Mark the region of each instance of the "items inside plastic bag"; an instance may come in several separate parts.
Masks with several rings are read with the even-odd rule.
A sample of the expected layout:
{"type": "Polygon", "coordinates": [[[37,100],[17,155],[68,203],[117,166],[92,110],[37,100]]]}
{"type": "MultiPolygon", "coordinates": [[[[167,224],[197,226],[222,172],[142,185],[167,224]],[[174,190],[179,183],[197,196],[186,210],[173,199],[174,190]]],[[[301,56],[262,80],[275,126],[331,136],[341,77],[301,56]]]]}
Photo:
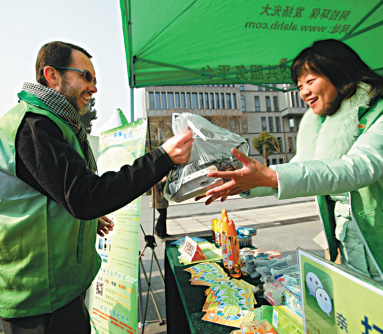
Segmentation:
{"type": "Polygon", "coordinates": [[[193,133],[194,140],[190,159],[186,165],[178,165],[168,176],[164,191],[164,195],[167,200],[177,202],[181,202],[191,198],[205,194],[208,190],[224,183],[224,179],[208,177],[207,174],[213,171],[230,171],[242,168],[242,163],[232,155],[231,149],[236,148],[244,153],[248,156],[249,148],[247,141],[240,136],[226,129],[214,125],[206,119],[199,115],[188,113],[177,114],[173,113],[172,127],[174,135],[179,135],[189,128],[193,133]]]}

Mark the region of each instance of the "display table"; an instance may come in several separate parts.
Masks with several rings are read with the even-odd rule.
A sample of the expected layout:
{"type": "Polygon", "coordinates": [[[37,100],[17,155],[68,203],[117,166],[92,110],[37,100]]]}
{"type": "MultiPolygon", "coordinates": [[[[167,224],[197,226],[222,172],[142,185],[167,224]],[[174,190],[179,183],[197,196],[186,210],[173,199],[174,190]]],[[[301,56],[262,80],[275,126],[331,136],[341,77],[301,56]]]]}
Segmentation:
{"type": "MultiPolygon", "coordinates": [[[[183,265],[179,263],[178,258],[179,254],[176,246],[171,245],[171,241],[166,241],[165,252],[165,286],[166,306],[167,330],[169,334],[185,334],[189,333],[204,334],[215,333],[213,334],[229,333],[236,328],[213,323],[201,320],[205,313],[201,311],[206,298],[204,291],[208,289],[208,286],[195,286],[190,284],[190,280],[191,276],[189,272],[184,271],[184,269],[193,265],[183,265]]],[[[259,280],[253,279],[245,276],[241,278],[254,285],[260,284],[259,280]]],[[[257,299],[258,304],[256,306],[264,305],[268,304],[264,298],[257,299]]],[[[222,265],[222,261],[217,263],[222,265]]]]}

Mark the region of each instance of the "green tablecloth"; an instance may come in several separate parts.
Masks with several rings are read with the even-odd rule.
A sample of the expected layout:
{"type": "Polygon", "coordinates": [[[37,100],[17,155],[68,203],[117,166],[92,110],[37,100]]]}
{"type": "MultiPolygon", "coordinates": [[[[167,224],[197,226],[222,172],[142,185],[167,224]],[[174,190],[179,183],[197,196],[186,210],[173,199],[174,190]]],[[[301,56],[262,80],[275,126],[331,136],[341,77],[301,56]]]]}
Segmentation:
{"type": "MultiPolygon", "coordinates": [[[[205,313],[201,311],[206,299],[204,292],[209,286],[192,286],[189,281],[191,277],[189,272],[184,271],[184,269],[193,265],[184,265],[179,263],[178,258],[179,254],[176,246],[170,245],[171,241],[167,241],[165,253],[165,274],[167,319],[168,333],[187,334],[185,333],[207,334],[211,333],[218,334],[224,334],[229,333],[235,328],[212,323],[202,320],[205,313]]],[[[261,281],[244,276],[241,278],[254,285],[259,285],[261,281]]],[[[257,306],[269,304],[262,298],[257,299],[257,306]]],[[[222,261],[217,263],[222,265],[222,261]]]]}

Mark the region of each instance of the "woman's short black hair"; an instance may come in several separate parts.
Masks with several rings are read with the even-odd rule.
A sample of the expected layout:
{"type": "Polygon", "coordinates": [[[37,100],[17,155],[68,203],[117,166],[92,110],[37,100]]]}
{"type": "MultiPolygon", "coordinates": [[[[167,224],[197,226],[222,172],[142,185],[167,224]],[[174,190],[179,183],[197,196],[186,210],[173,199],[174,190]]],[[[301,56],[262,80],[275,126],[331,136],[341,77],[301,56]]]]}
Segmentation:
{"type": "Polygon", "coordinates": [[[344,43],[340,41],[332,39],[315,41],[312,46],[305,49],[295,58],[291,67],[291,74],[293,82],[297,84],[298,78],[304,73],[309,70],[319,74],[325,75],[337,89],[339,95],[337,99],[339,103],[338,108],[343,99],[351,97],[356,91],[358,82],[364,82],[372,86],[371,90],[373,95],[372,99],[372,103],[377,99],[383,97],[383,77],[379,75],[372,70],[367,65],[354,50],[344,43]]]}

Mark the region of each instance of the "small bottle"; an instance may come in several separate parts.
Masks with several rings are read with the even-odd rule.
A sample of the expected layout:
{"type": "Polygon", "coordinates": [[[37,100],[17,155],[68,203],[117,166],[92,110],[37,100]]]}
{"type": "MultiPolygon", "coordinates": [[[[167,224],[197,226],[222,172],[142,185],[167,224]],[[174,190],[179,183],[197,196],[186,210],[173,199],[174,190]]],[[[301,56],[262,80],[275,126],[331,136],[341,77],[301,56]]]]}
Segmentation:
{"type": "Polygon", "coordinates": [[[223,264],[226,269],[228,269],[228,250],[227,246],[228,226],[228,222],[229,224],[227,211],[224,208],[221,213],[222,228],[221,231],[221,240],[222,258],[223,264]]]}
{"type": "Polygon", "coordinates": [[[222,221],[219,219],[217,219],[216,223],[216,227],[215,236],[216,242],[221,248],[221,237],[222,221]]]}
{"type": "Polygon", "coordinates": [[[217,223],[217,219],[213,219],[211,220],[212,234],[212,241],[215,242],[216,242],[216,235],[217,223]]]}
{"type": "Polygon", "coordinates": [[[241,264],[239,246],[239,241],[237,235],[236,229],[233,220],[230,220],[228,226],[227,240],[228,266],[229,273],[231,277],[237,278],[241,277],[241,264]]]}

